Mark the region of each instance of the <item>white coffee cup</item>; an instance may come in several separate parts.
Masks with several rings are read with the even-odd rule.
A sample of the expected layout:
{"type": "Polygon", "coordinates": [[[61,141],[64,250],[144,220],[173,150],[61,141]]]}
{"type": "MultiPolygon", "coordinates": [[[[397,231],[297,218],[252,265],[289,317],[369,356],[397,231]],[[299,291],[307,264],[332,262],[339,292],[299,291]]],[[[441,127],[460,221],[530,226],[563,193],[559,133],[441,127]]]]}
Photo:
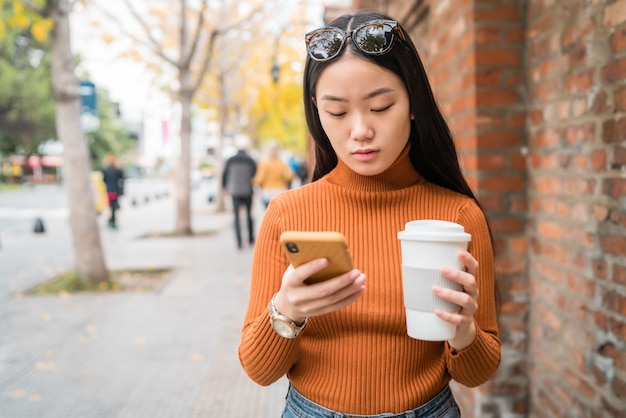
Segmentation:
{"type": "Polygon", "coordinates": [[[452,222],[437,220],[417,220],[406,223],[405,230],[398,232],[398,237],[401,241],[403,289],[404,295],[404,304],[406,311],[407,332],[410,337],[417,339],[431,341],[444,341],[453,338],[456,332],[456,326],[441,319],[434,313],[436,309],[452,312],[457,312],[460,306],[444,300],[434,294],[432,289],[434,285],[450,288],[456,290],[461,290],[462,286],[451,280],[444,277],[441,273],[442,268],[446,267],[458,269],[463,267],[458,257],[459,252],[467,249],[467,244],[471,239],[471,235],[465,232],[463,226],[452,222]]]}

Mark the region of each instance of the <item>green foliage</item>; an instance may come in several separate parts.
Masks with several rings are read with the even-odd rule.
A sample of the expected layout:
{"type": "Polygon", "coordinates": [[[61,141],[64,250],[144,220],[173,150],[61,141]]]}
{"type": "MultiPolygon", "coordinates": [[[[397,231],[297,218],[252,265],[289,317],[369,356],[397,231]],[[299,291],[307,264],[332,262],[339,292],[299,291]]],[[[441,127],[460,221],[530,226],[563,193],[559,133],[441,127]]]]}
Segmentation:
{"type": "Polygon", "coordinates": [[[52,96],[51,75],[49,49],[49,41],[45,40],[41,42],[34,39],[29,30],[16,27],[8,27],[4,32],[4,36],[0,38],[0,153],[11,153],[20,152],[28,154],[34,152],[40,142],[55,136],[55,110],[52,96]]]}

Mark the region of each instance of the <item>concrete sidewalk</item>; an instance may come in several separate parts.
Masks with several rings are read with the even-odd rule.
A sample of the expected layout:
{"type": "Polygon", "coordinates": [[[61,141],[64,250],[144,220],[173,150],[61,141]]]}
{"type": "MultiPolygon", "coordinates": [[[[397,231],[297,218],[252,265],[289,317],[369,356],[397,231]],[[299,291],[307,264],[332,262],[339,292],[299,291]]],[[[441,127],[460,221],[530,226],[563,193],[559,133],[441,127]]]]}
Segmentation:
{"type": "MultiPolygon", "coordinates": [[[[193,225],[199,236],[188,238],[146,237],[152,233],[169,232],[174,228],[174,200],[169,197],[139,208],[123,207],[120,217],[120,230],[101,229],[109,269],[164,266],[174,268],[169,278],[155,291],[41,296],[22,296],[19,290],[0,304],[0,417],[127,417],[131,418],[148,417],[280,417],[287,385],[284,379],[267,388],[258,386],[245,375],[238,361],[237,350],[243,317],[246,308],[252,249],[235,250],[231,212],[218,213],[201,199],[193,204],[193,225]]],[[[67,239],[62,232],[50,237],[49,247],[55,245],[54,239],[66,246],[67,239]]],[[[0,266],[2,281],[19,272],[6,271],[0,266]]],[[[255,202],[257,210],[256,223],[260,223],[261,205],[255,202]]],[[[51,273],[41,267],[41,282],[51,273]]]]}

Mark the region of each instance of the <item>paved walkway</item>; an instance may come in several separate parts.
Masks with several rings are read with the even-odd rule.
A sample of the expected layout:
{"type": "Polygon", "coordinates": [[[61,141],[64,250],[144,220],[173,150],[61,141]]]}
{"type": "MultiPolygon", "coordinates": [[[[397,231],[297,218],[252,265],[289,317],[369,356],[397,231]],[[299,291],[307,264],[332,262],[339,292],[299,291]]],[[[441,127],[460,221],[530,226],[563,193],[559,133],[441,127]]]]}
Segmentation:
{"type": "MultiPolygon", "coordinates": [[[[82,417],[168,417],[230,417],[235,418],[280,417],[287,383],[284,379],[269,387],[262,387],[249,380],[241,368],[237,356],[240,331],[246,306],[252,248],[235,251],[231,212],[218,213],[200,196],[193,204],[193,227],[199,236],[188,238],[144,237],[152,233],[172,231],[174,223],[174,200],[165,198],[135,207],[124,205],[120,214],[120,230],[101,229],[109,269],[165,266],[174,268],[172,274],[156,291],[40,296],[23,296],[24,287],[33,280],[44,281],[61,264],[71,269],[68,219],[49,222],[47,234],[34,238],[18,238],[43,240],[46,245],[39,244],[38,249],[50,248],[50,258],[65,254],[61,261],[55,263],[42,254],[21,255],[28,278],[10,262],[12,240],[4,240],[0,253],[0,282],[11,283],[10,292],[0,299],[0,417],[82,417]]],[[[257,204],[256,223],[260,223],[260,204],[257,204]]]]}

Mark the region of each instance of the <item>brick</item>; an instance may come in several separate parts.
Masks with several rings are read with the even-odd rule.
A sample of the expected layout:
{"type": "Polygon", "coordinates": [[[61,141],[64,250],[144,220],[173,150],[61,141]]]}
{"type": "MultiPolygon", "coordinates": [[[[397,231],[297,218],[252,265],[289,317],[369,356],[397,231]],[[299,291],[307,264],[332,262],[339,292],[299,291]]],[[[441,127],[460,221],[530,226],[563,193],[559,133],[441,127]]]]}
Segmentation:
{"type": "Polygon", "coordinates": [[[546,147],[551,147],[556,145],[560,142],[560,138],[561,134],[560,129],[556,128],[548,128],[540,130],[534,137],[535,146],[539,148],[546,147]]]}
{"type": "Polygon", "coordinates": [[[617,110],[622,111],[626,111],[626,87],[621,87],[623,88],[616,89],[614,93],[614,99],[617,110]]]}
{"type": "Polygon", "coordinates": [[[583,295],[590,299],[594,298],[595,290],[595,282],[582,275],[570,272],[566,274],[566,282],[569,289],[570,290],[576,293],[576,297],[583,295]]]}
{"type": "Polygon", "coordinates": [[[609,120],[604,122],[602,129],[602,138],[605,143],[619,142],[626,139],[626,117],[618,120],[609,120]]]}
{"type": "Polygon", "coordinates": [[[502,5],[502,6],[485,9],[479,9],[474,11],[474,17],[477,22],[493,22],[500,23],[504,21],[518,23],[520,20],[520,12],[519,8],[514,5],[502,5]]]}
{"type": "Polygon", "coordinates": [[[610,235],[604,235],[599,238],[602,250],[607,253],[616,255],[621,256],[626,256],[626,236],[610,235]]]}
{"type": "Polygon", "coordinates": [[[489,191],[512,192],[518,192],[525,189],[526,183],[522,177],[518,176],[514,176],[494,175],[495,176],[483,178],[480,182],[480,186],[479,186],[481,190],[489,191]]]}
{"type": "Polygon", "coordinates": [[[569,63],[570,67],[574,69],[587,67],[588,63],[588,51],[586,45],[579,45],[569,53],[569,63]]]}
{"type": "Polygon", "coordinates": [[[626,166],[626,148],[622,147],[616,147],[614,151],[613,163],[612,163],[611,167],[615,169],[619,169],[625,166],[626,166]]]}
{"type": "Polygon", "coordinates": [[[609,290],[605,291],[602,298],[605,308],[623,316],[626,316],[626,296],[622,295],[615,291],[609,290]]]}
{"type": "Polygon", "coordinates": [[[492,66],[515,67],[519,66],[522,61],[521,51],[510,49],[512,48],[493,48],[477,47],[475,51],[476,57],[476,62],[477,66],[492,66]]]}
{"type": "Polygon", "coordinates": [[[547,239],[552,239],[557,240],[561,237],[563,232],[559,224],[552,222],[540,222],[537,229],[542,238],[547,239]]]}
{"type": "Polygon", "coordinates": [[[479,199],[481,205],[486,211],[493,212],[502,212],[505,207],[504,203],[503,196],[499,195],[495,196],[483,196],[481,195],[479,199]]]}
{"type": "Polygon", "coordinates": [[[477,70],[475,75],[476,79],[475,81],[477,86],[497,86],[501,85],[502,70],[495,68],[491,68],[489,69],[481,69],[477,70]]]}
{"type": "Polygon", "coordinates": [[[622,23],[626,22],[626,0],[619,0],[614,3],[607,6],[604,10],[603,20],[603,24],[607,27],[616,26],[622,23]]]}
{"type": "Polygon", "coordinates": [[[476,43],[480,45],[494,45],[498,44],[502,41],[503,37],[503,32],[502,28],[498,27],[491,26],[491,27],[477,27],[474,34],[476,43]]]}
{"type": "Polygon", "coordinates": [[[577,43],[581,42],[595,29],[593,23],[593,19],[588,19],[584,21],[584,25],[572,25],[565,28],[562,35],[563,38],[562,45],[564,49],[577,43]]]}
{"type": "Polygon", "coordinates": [[[528,210],[528,202],[525,194],[521,196],[513,195],[508,195],[509,203],[509,213],[513,214],[517,214],[519,213],[523,214],[527,214],[528,210]]]}
{"type": "Polygon", "coordinates": [[[499,132],[495,131],[493,132],[481,133],[478,138],[478,147],[483,150],[490,149],[499,149],[508,148],[524,145],[524,138],[519,132],[507,131],[499,132]]]}
{"type": "Polygon", "coordinates": [[[626,266],[623,266],[616,264],[613,267],[613,271],[612,280],[616,283],[622,285],[626,285],[626,266]]]}
{"type": "Polygon", "coordinates": [[[621,197],[626,194],[626,179],[616,178],[610,178],[604,180],[602,185],[603,193],[608,196],[616,199],[621,197]]]}
{"type": "MultiPolygon", "coordinates": [[[[501,152],[497,154],[479,155],[477,163],[481,170],[501,170],[507,166],[507,160],[501,152]]],[[[490,190],[489,188],[485,188],[486,190],[490,190]]]]}
{"type": "Polygon", "coordinates": [[[622,81],[626,76],[626,58],[620,58],[612,61],[601,69],[601,82],[606,83],[612,83],[618,81],[622,81]]]}
{"type": "Polygon", "coordinates": [[[518,43],[520,44],[524,42],[525,38],[525,32],[523,28],[510,28],[505,36],[505,40],[510,43],[518,43]]]}
{"type": "Polygon", "coordinates": [[[554,79],[535,84],[536,85],[531,86],[531,95],[535,98],[541,100],[547,100],[552,98],[556,96],[559,90],[559,86],[560,80],[554,79]]]}
{"type": "Polygon", "coordinates": [[[596,203],[592,205],[592,214],[594,218],[597,222],[601,222],[607,220],[609,215],[610,211],[606,206],[596,203]]]}
{"type": "Polygon", "coordinates": [[[526,256],[499,256],[496,261],[496,268],[499,274],[514,274],[521,273],[525,272],[526,264],[526,256]]]}
{"type": "Polygon", "coordinates": [[[545,305],[539,304],[537,307],[537,311],[538,315],[541,319],[543,324],[556,331],[560,331],[562,328],[562,323],[561,319],[557,314],[546,307],[545,305]]]}
{"type": "Polygon", "coordinates": [[[586,123],[586,124],[575,126],[570,126],[565,129],[564,135],[565,141],[571,144],[578,144],[591,141],[595,138],[595,123],[586,123]]]}
{"type": "Polygon", "coordinates": [[[522,220],[510,217],[506,218],[503,218],[492,220],[493,232],[496,233],[518,233],[524,231],[524,223],[522,220]]]}
{"type": "Polygon", "coordinates": [[[594,83],[593,82],[593,74],[592,70],[586,71],[570,75],[565,78],[564,88],[565,93],[571,94],[575,93],[584,92],[592,88],[594,83]]]}
{"type": "Polygon", "coordinates": [[[607,264],[605,260],[601,259],[597,260],[593,260],[592,263],[592,270],[594,274],[595,277],[598,277],[602,279],[606,279],[607,275],[607,264]]]}
{"type": "Polygon", "coordinates": [[[616,31],[611,35],[610,40],[612,51],[616,53],[622,52],[626,47],[626,29],[622,28],[622,29],[616,31]]]}
{"type": "Polygon", "coordinates": [[[536,184],[534,189],[541,194],[555,194],[561,192],[561,183],[560,179],[556,177],[540,176],[536,176],[535,180],[536,184]]]}
{"type": "Polygon", "coordinates": [[[514,104],[521,104],[521,98],[517,92],[510,90],[487,90],[481,89],[476,92],[475,98],[477,106],[481,107],[485,106],[492,107],[504,106],[514,104]]]}
{"type": "Polygon", "coordinates": [[[602,149],[603,150],[599,150],[593,151],[590,157],[591,161],[591,165],[594,171],[598,172],[605,171],[608,165],[608,157],[606,151],[602,149]]]}
{"type": "Polygon", "coordinates": [[[609,108],[608,103],[608,97],[605,91],[599,91],[594,98],[593,103],[591,109],[594,114],[606,114],[609,108]]]}

